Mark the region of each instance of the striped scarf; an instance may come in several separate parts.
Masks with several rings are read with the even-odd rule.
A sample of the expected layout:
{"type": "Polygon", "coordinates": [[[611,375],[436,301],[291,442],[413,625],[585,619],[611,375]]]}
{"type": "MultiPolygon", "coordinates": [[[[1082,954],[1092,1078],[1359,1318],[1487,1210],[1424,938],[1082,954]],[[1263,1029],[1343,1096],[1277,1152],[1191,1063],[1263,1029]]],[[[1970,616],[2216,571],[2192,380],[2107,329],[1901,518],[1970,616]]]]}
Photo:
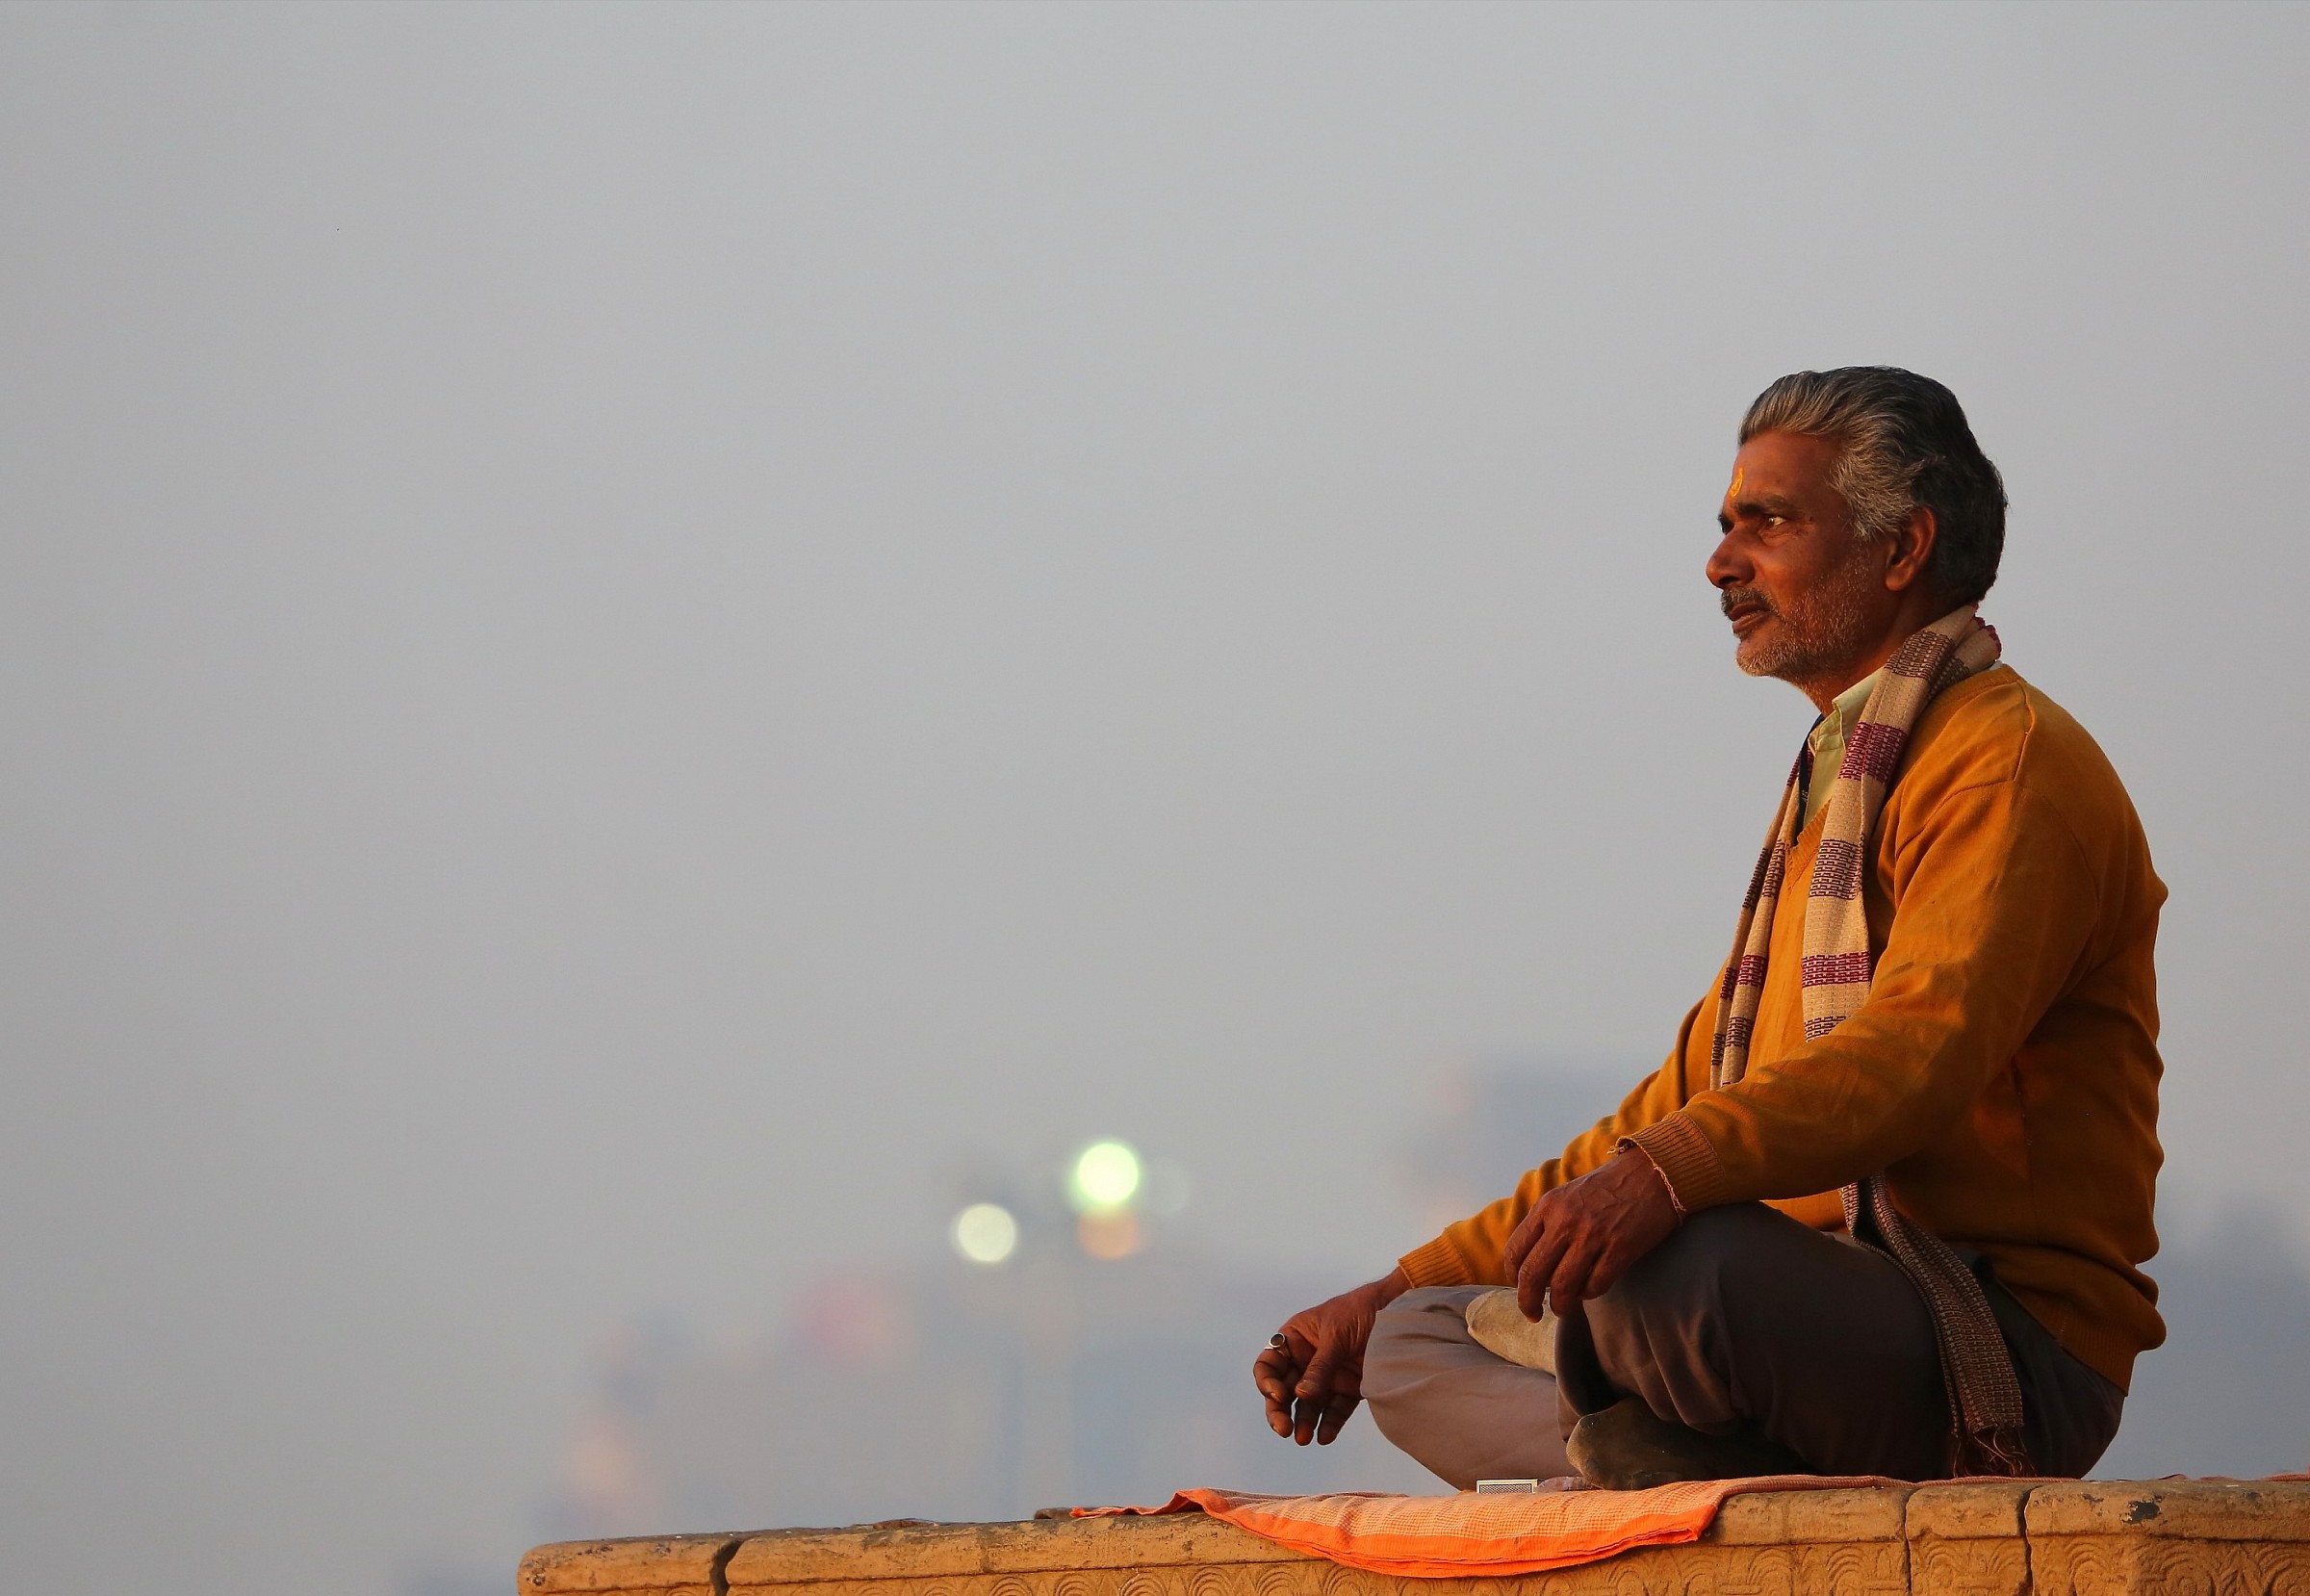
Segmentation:
{"type": "MultiPolygon", "coordinates": [[[[1861,1009],[1868,996],[1874,963],[1861,889],[1872,833],[1914,726],[1938,691],[1995,663],[2001,653],[1996,635],[1967,605],[1910,636],[1889,660],[1854,726],[1829,796],[1805,913],[1801,978],[1806,1039],[1818,1040],[1861,1009]]],[[[1843,1188],[1844,1215],[1853,1237],[1888,1253],[1921,1293],[1932,1314],[1953,1425],[1952,1468],[1959,1474],[2027,1475],[2030,1471],[2022,1430],[2022,1401],[2009,1351],[1979,1281],[1955,1250],[1898,1210],[1881,1173],[1843,1188]]],[[[1742,1080],[1763,985],[1778,899],[1812,772],[1810,747],[1801,752],[1745,898],[1733,949],[1718,995],[1711,1061],[1711,1086],[1719,1089],[1742,1080]]]]}

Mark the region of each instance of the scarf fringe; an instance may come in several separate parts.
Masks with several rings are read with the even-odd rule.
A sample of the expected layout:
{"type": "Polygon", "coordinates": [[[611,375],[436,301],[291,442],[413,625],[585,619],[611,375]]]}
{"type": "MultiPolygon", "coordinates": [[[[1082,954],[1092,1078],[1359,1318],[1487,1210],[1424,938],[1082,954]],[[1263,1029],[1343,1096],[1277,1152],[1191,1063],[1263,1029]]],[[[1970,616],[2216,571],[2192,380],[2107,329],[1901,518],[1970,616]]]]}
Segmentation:
{"type": "Polygon", "coordinates": [[[2022,1431],[2016,1427],[2002,1427],[1965,1433],[1958,1439],[1952,1462],[1952,1477],[2031,1478],[2036,1474],[2022,1431]]]}

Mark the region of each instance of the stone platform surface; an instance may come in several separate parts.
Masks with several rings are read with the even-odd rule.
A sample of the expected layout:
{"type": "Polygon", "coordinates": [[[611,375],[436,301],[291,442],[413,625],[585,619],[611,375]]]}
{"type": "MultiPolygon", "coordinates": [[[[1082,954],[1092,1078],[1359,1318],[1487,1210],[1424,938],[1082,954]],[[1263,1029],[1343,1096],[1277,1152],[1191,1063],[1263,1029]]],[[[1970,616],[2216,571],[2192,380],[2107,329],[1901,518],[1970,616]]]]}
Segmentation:
{"type": "Polygon", "coordinates": [[[2310,1596],[2310,1482],[2178,1480],[2037,1483],[1977,1482],[1733,1496],[1700,1542],[1640,1550],[1576,1568],[1533,1575],[1432,1580],[1373,1574],[1300,1555],[1202,1514],[987,1524],[895,1523],[837,1530],[787,1530],[557,1544],[534,1549],[521,1563],[518,1596],[2310,1596]]]}

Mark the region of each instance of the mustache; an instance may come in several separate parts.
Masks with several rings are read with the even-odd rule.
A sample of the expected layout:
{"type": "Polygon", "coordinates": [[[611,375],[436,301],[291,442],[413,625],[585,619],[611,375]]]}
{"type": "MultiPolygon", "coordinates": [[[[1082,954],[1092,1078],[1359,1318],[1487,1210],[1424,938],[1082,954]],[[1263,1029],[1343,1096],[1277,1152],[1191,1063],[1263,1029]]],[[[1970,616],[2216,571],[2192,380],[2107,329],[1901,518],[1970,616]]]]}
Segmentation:
{"type": "Polygon", "coordinates": [[[1753,605],[1761,609],[1770,616],[1778,616],[1779,612],[1765,592],[1761,588],[1733,586],[1720,589],[1720,608],[1729,619],[1737,607],[1753,605]]]}

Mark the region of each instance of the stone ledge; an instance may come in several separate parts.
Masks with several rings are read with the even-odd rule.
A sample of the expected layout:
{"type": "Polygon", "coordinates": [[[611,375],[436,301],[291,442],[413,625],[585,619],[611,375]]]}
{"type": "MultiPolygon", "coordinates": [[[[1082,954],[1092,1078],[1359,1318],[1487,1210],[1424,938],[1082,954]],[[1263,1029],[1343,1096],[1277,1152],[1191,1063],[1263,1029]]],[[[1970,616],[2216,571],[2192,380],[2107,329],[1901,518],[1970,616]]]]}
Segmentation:
{"type": "Polygon", "coordinates": [[[2310,1541],[2310,1482],[2192,1480],[2141,1482],[2081,1481],[2040,1486],[2029,1493],[2024,1512],[2029,1537],[2117,1533],[2203,1540],[2310,1541]]]}
{"type": "Polygon", "coordinates": [[[1527,1576],[1433,1580],[1372,1574],[1300,1555],[1202,1515],[989,1524],[898,1523],[835,1530],[788,1530],[571,1543],[536,1548],[522,1561],[519,1596],[2102,1596],[2187,1590],[2219,1593],[2310,1592],[2310,1482],[2169,1480],[2040,1483],[1976,1482],[1737,1496],[1727,1502],[1711,1531],[1693,1545],[1640,1550],[1578,1568],[1527,1576]]]}

